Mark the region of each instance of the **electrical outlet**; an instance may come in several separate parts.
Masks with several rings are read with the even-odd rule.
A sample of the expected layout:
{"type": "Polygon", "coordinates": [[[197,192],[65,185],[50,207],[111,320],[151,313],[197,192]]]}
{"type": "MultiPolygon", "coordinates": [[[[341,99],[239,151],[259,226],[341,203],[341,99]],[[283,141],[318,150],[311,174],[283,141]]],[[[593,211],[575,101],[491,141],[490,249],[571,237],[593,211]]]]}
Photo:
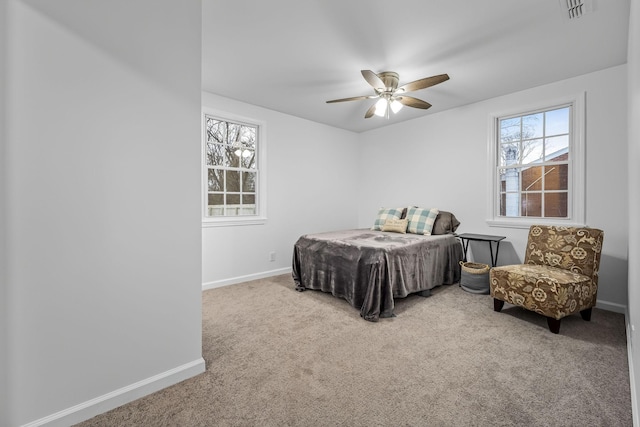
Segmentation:
{"type": "Polygon", "coordinates": [[[269,261],[272,262],[276,261],[276,252],[270,252],[269,257],[269,261]]]}

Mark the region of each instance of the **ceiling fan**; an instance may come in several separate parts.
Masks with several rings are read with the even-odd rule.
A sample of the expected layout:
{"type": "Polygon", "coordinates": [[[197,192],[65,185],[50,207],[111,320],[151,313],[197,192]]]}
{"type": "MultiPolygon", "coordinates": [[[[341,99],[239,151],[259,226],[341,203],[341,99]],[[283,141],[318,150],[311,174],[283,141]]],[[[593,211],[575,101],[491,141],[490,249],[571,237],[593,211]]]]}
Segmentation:
{"type": "Polygon", "coordinates": [[[389,71],[382,72],[377,74],[370,70],[360,70],[366,81],[374,88],[375,95],[351,97],[326,101],[327,103],[331,103],[379,98],[379,100],[368,109],[364,118],[369,118],[375,115],[388,118],[391,110],[395,115],[404,105],[415,108],[427,109],[432,106],[427,102],[404,94],[427,88],[443,82],[450,78],[447,74],[436,75],[411,82],[398,87],[399,79],[398,73],[389,71]]]}

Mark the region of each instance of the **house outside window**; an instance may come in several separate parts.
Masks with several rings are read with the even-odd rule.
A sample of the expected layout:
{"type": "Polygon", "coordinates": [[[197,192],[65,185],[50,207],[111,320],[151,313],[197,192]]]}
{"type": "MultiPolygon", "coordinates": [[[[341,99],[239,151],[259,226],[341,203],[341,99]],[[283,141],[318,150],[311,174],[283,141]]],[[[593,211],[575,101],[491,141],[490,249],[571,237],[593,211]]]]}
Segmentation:
{"type": "Polygon", "coordinates": [[[527,227],[534,223],[577,225],[584,225],[584,138],[582,128],[584,121],[584,105],[581,96],[574,99],[543,108],[532,109],[523,113],[494,115],[491,119],[493,132],[490,139],[492,196],[489,225],[527,227]]]}
{"type": "Polygon", "coordinates": [[[264,215],[264,185],[261,185],[264,180],[264,148],[264,125],[254,121],[225,118],[220,115],[205,113],[203,118],[204,134],[203,176],[204,182],[204,213],[203,224],[208,225],[235,225],[261,223],[266,219],[264,215]]]}

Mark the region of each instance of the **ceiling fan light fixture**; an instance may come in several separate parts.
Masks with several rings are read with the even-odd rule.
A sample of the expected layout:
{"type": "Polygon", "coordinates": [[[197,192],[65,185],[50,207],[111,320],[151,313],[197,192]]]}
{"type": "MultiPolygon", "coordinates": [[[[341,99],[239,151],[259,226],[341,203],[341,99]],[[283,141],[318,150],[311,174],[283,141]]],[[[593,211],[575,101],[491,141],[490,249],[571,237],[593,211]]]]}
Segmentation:
{"type": "Polygon", "coordinates": [[[374,114],[380,117],[384,117],[386,114],[388,106],[388,102],[386,98],[380,98],[376,103],[374,114]]]}
{"type": "Polygon", "coordinates": [[[402,109],[403,105],[401,102],[396,99],[392,99],[392,100],[390,103],[390,107],[394,114],[398,113],[401,109],[402,109]]]}

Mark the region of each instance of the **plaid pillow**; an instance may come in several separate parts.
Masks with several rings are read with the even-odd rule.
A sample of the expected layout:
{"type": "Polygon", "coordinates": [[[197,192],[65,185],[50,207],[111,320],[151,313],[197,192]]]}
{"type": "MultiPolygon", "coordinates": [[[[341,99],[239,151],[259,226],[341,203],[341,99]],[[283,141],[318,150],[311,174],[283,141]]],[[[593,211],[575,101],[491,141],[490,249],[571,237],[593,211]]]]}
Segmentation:
{"type": "Polygon", "coordinates": [[[400,219],[404,208],[380,208],[377,217],[371,230],[376,230],[380,231],[385,223],[386,219],[400,219]]]}
{"type": "Polygon", "coordinates": [[[414,207],[410,207],[407,213],[408,225],[407,232],[417,234],[426,235],[430,235],[436,218],[439,212],[437,208],[426,209],[414,207]]]}

